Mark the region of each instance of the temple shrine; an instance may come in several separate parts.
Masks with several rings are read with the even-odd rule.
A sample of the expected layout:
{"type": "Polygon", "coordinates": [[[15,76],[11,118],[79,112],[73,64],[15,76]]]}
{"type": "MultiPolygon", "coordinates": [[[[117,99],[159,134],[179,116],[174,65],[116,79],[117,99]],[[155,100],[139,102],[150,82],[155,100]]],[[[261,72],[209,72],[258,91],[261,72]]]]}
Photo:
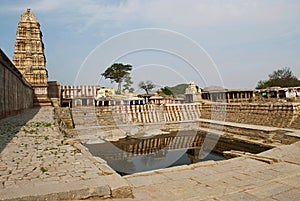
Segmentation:
{"type": "Polygon", "coordinates": [[[22,14],[21,15],[20,19],[16,33],[16,37],[14,53],[13,58],[13,63],[16,67],[30,84],[34,90],[34,105],[39,106],[44,106],[51,105],[51,101],[48,96],[48,72],[46,68],[46,60],[44,52],[44,45],[42,39],[42,33],[40,29],[40,25],[35,15],[28,8],[27,11],[22,14]]]}

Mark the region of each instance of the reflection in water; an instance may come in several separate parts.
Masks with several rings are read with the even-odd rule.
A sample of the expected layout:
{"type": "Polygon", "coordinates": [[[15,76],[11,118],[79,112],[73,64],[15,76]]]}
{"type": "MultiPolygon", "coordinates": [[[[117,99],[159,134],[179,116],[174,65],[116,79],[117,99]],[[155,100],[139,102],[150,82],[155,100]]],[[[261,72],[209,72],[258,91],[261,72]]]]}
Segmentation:
{"type": "Polygon", "coordinates": [[[116,171],[123,175],[151,170],[192,163],[208,160],[224,160],[222,156],[212,153],[203,153],[202,149],[202,144],[206,135],[202,133],[189,132],[185,131],[183,132],[174,133],[166,135],[159,135],[144,139],[138,138],[128,138],[122,139],[116,142],[110,142],[98,144],[87,144],[85,145],[94,156],[98,156],[104,159],[116,171]]]}

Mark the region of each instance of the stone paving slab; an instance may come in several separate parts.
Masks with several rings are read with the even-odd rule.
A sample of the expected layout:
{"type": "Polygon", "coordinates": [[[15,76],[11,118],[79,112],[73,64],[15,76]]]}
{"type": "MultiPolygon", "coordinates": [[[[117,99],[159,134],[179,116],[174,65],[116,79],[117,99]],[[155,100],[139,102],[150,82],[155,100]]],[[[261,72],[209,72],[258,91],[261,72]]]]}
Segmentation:
{"type": "Polygon", "coordinates": [[[283,160],[290,163],[294,163],[300,165],[300,142],[293,143],[295,144],[285,146],[277,147],[262,153],[257,155],[272,157],[278,159],[283,160]],[[290,154],[293,153],[295,154],[290,154]]]}
{"type": "MultiPolygon", "coordinates": [[[[125,176],[126,179],[133,188],[134,199],[125,199],[128,200],[299,200],[300,188],[300,161],[298,149],[300,142],[284,146],[260,154],[270,157],[283,157],[280,162],[270,164],[250,158],[244,157],[240,157],[224,161],[220,161],[216,162],[210,161],[177,167],[170,168],[125,176]]],[[[116,201],[120,199],[108,199],[116,201]]]]}
{"type": "Polygon", "coordinates": [[[108,166],[104,160],[92,156],[85,147],[75,140],[66,138],[60,133],[53,119],[53,108],[35,108],[28,110],[22,114],[4,119],[0,121],[0,148],[1,152],[0,157],[0,200],[50,200],[73,199],[85,199],[91,197],[120,197],[131,196],[131,188],[126,181],[108,166]]]}
{"type": "Polygon", "coordinates": [[[105,180],[95,179],[91,179],[87,180],[82,180],[74,182],[62,182],[58,183],[54,182],[28,182],[28,184],[14,186],[1,190],[1,197],[0,195],[1,200],[14,200],[18,201],[25,200],[23,201],[34,200],[59,200],[76,199],[80,199],[87,198],[95,196],[102,197],[110,195],[110,187],[105,180]]]}

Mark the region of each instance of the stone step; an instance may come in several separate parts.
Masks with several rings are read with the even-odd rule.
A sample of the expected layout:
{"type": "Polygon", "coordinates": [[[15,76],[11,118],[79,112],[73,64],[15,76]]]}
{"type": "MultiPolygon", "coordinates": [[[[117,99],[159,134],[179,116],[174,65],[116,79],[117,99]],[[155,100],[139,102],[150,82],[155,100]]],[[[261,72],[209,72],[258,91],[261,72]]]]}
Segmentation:
{"type": "Polygon", "coordinates": [[[98,125],[98,120],[93,107],[86,107],[84,108],[72,108],[71,110],[73,119],[75,126],[75,128],[81,126],[81,125],[90,126],[94,126],[98,125]]]}
{"type": "Polygon", "coordinates": [[[84,199],[92,197],[102,197],[121,198],[132,197],[132,192],[131,188],[125,179],[115,173],[109,175],[99,176],[99,178],[85,180],[73,181],[64,181],[60,183],[54,182],[41,182],[37,183],[29,182],[27,184],[21,185],[14,187],[1,190],[0,200],[23,201],[48,200],[65,200],[84,199]]]}

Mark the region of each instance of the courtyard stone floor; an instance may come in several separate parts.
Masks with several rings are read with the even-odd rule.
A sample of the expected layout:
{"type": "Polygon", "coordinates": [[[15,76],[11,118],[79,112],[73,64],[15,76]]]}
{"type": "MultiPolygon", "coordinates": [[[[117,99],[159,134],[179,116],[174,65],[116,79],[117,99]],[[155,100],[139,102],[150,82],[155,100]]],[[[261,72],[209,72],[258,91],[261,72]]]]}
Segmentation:
{"type": "Polygon", "coordinates": [[[300,200],[300,142],[275,148],[254,156],[245,156],[218,162],[210,161],[135,174],[122,177],[117,174],[102,160],[94,157],[76,140],[65,138],[54,124],[53,115],[53,108],[33,108],[19,115],[0,120],[0,200],[82,200],[86,199],[95,200],[100,200],[98,196],[108,201],[131,200],[241,200],[300,200]]]}
{"type": "Polygon", "coordinates": [[[291,145],[284,146],[270,150],[259,155],[264,157],[277,159],[280,162],[274,162],[270,164],[259,160],[245,157],[241,157],[228,160],[215,162],[211,161],[184,166],[160,170],[127,176],[125,177],[132,187],[135,200],[228,200],[263,200],[267,201],[272,200],[300,200],[300,141],[291,145]]]}
{"type": "Polygon", "coordinates": [[[79,199],[95,196],[109,197],[112,196],[118,197],[118,192],[125,196],[131,194],[131,190],[126,181],[112,170],[102,159],[93,157],[86,148],[79,143],[71,139],[66,139],[59,131],[53,120],[53,108],[47,107],[30,109],[19,115],[7,118],[0,121],[0,148],[1,152],[0,159],[0,200],[38,200],[79,199]]]}

